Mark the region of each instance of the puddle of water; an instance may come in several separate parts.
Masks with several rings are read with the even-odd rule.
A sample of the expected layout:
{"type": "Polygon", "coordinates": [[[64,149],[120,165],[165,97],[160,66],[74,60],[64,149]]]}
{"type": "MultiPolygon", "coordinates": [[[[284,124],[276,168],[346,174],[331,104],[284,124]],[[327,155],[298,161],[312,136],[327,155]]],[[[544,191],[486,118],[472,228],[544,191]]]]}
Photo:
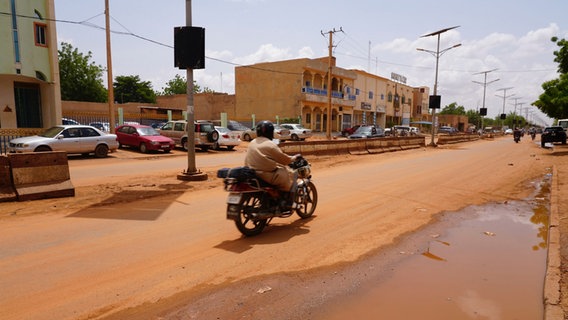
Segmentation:
{"type": "Polygon", "coordinates": [[[532,200],[468,207],[458,214],[466,219],[439,234],[433,234],[425,250],[417,253],[399,253],[409,256],[400,263],[396,264],[388,275],[379,276],[362,286],[358,290],[326,310],[319,319],[479,319],[499,320],[503,319],[543,319],[543,281],[546,269],[548,218],[548,207],[547,203],[548,185],[541,183],[536,195],[532,200]]]}

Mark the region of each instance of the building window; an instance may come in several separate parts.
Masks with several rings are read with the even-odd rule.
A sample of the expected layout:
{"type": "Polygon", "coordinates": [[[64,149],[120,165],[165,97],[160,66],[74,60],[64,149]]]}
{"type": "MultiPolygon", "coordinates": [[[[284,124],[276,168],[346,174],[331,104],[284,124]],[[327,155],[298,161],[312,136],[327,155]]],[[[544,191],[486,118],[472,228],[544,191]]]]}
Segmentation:
{"type": "Polygon", "coordinates": [[[391,94],[389,91],[388,96],[388,102],[392,102],[393,98],[392,92],[391,94]]]}
{"type": "Polygon", "coordinates": [[[360,91],[359,89],[356,89],[355,92],[356,95],[359,95],[360,91]]]}
{"type": "Polygon", "coordinates": [[[34,27],[35,43],[38,46],[42,46],[46,47],[47,45],[46,33],[47,25],[39,23],[34,23],[34,27]]]}
{"type": "Polygon", "coordinates": [[[310,122],[311,124],[311,113],[306,113],[305,118],[305,123],[309,124],[310,122]]]}
{"type": "Polygon", "coordinates": [[[373,92],[371,91],[369,91],[369,99],[373,99],[373,92]]]}

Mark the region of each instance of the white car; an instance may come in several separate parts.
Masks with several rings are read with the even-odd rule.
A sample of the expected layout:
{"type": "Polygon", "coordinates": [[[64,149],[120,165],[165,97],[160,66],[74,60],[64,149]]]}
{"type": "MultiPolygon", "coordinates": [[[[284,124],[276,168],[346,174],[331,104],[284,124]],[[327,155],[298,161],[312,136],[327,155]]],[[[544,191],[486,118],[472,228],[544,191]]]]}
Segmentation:
{"type": "Polygon", "coordinates": [[[69,154],[82,154],[86,155],[92,153],[99,158],[106,157],[109,152],[115,152],[118,148],[118,143],[116,134],[107,134],[91,126],[83,125],[60,125],[49,128],[40,135],[23,137],[14,139],[9,142],[9,152],[13,153],[36,152],[63,151],[69,154]]]}
{"type": "Polygon", "coordinates": [[[219,138],[215,143],[213,148],[218,150],[222,147],[226,147],[228,150],[232,150],[241,143],[239,131],[232,131],[225,127],[215,126],[215,130],[219,133],[219,138]]]}
{"type": "Polygon", "coordinates": [[[295,141],[304,140],[311,137],[313,132],[309,129],[305,128],[300,124],[287,123],[285,124],[280,124],[281,127],[290,130],[290,135],[292,140],[295,141]]]}

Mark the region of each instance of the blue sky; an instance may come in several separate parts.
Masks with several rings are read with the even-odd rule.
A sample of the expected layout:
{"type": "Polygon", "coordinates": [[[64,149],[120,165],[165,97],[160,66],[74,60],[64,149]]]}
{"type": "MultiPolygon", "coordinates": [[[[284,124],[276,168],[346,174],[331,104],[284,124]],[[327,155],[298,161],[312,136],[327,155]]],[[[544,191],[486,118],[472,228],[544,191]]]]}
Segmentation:
{"type": "MultiPolygon", "coordinates": [[[[568,38],[568,0],[513,0],[442,1],[400,0],[396,1],[222,0],[193,0],[191,4],[192,25],[206,28],[206,69],[194,70],[194,78],[200,86],[234,94],[234,66],[304,57],[313,58],[327,56],[329,39],[321,34],[334,29],[344,31],[333,34],[334,52],[338,67],[360,69],[389,78],[392,72],[404,75],[409,85],[434,87],[435,56],[415,49],[436,50],[436,38],[420,36],[448,27],[461,26],[441,35],[440,50],[460,43],[462,45],[441,55],[439,63],[438,93],[442,96],[442,106],[455,101],[467,109],[476,109],[483,104],[483,86],[475,83],[484,81],[483,76],[474,73],[496,69],[487,75],[487,82],[500,79],[487,86],[485,104],[491,117],[503,112],[502,88],[512,87],[506,95],[514,95],[505,101],[505,113],[513,112],[516,97],[517,106],[536,121],[547,119],[530,105],[542,91],[541,83],[558,77],[553,52],[558,47],[549,40],[553,36],[568,38]]],[[[185,76],[185,71],[174,68],[173,29],[186,24],[186,1],[110,0],[111,29],[116,32],[136,34],[138,37],[113,32],[111,43],[114,75],[139,75],[142,80],[151,82],[155,90],[161,90],[166,82],[178,74],[185,76]]],[[[57,19],[82,23],[57,22],[58,43],[69,42],[82,53],[92,52],[94,62],[106,67],[104,20],[104,0],[55,0],[57,19]]]]}

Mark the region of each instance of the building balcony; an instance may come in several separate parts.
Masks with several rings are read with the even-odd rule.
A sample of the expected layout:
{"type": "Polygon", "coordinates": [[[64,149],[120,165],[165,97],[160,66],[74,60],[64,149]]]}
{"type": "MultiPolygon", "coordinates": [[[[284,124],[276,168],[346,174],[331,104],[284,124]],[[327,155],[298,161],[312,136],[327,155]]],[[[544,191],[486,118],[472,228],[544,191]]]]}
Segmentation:
{"type": "MultiPolygon", "coordinates": [[[[319,89],[311,87],[302,87],[302,96],[303,100],[308,102],[312,102],[327,103],[327,89],[319,89]]],[[[337,105],[349,106],[354,107],[355,105],[356,95],[345,94],[339,91],[332,91],[331,94],[332,100],[332,104],[337,105]]]]}

